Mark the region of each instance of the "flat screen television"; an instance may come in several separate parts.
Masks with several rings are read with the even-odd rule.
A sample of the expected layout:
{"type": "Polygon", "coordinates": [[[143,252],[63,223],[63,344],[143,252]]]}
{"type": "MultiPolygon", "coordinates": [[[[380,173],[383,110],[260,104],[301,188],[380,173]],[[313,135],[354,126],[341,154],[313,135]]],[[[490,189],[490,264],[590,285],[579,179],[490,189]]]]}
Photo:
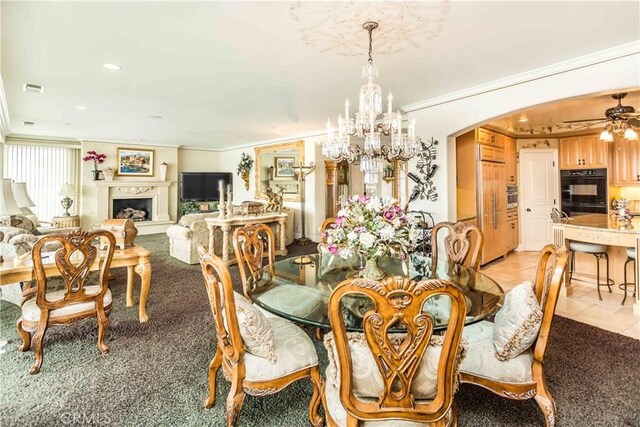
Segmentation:
{"type": "Polygon", "coordinates": [[[225,190],[228,184],[232,184],[232,173],[189,172],[182,172],[180,178],[180,197],[182,201],[219,201],[220,197],[219,190],[219,181],[223,181],[225,190]]]}

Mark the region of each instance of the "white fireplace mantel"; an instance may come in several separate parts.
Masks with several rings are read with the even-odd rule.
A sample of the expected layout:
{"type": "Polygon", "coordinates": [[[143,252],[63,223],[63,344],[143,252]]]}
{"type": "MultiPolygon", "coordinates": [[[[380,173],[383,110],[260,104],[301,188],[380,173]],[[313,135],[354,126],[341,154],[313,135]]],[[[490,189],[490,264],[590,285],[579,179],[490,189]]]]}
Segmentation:
{"type": "Polygon", "coordinates": [[[96,215],[99,226],[105,219],[109,219],[113,217],[113,199],[125,199],[148,198],[152,199],[152,204],[151,221],[135,222],[140,235],[159,233],[165,232],[168,227],[174,223],[170,220],[169,211],[169,188],[174,181],[146,180],[118,180],[108,181],[94,181],[97,191],[96,204],[96,215]]]}

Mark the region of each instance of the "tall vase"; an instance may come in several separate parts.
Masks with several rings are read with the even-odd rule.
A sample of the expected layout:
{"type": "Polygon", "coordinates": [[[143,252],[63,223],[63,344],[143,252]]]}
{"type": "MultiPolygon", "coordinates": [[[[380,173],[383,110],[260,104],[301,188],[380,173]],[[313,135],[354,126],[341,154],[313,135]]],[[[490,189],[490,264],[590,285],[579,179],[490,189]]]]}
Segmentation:
{"type": "Polygon", "coordinates": [[[95,170],[92,170],[93,180],[96,181],[100,180],[100,173],[101,171],[97,169],[93,169],[95,170]]]}
{"type": "Polygon", "coordinates": [[[379,280],[385,277],[386,273],[380,269],[377,263],[377,258],[368,258],[365,265],[364,269],[360,271],[360,276],[367,279],[375,280],[379,280]]]}

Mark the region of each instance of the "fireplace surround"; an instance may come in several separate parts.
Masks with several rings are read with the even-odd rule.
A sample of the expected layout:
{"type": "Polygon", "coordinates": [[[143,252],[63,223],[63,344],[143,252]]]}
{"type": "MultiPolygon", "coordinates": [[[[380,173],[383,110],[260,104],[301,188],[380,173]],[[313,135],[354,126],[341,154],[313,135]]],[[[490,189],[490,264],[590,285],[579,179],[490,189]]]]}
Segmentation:
{"type": "Polygon", "coordinates": [[[114,218],[117,212],[125,203],[131,207],[138,209],[143,208],[148,211],[148,220],[135,222],[139,235],[164,233],[169,226],[175,223],[169,217],[169,188],[172,181],[116,180],[118,181],[94,181],[97,189],[96,208],[97,226],[105,220],[114,218]]]}

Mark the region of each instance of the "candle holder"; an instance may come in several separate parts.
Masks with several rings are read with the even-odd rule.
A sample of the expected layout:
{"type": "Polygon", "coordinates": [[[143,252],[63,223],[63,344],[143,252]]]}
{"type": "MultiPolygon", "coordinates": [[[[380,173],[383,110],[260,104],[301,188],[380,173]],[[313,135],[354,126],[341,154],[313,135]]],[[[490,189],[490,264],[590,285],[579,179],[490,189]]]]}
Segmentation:
{"type": "Polygon", "coordinates": [[[232,218],[233,216],[233,193],[231,192],[228,193],[226,212],[226,218],[232,218]]]}
{"type": "Polygon", "coordinates": [[[219,195],[220,195],[218,208],[219,212],[219,213],[218,217],[223,219],[226,216],[225,213],[226,204],[225,206],[224,187],[221,180],[220,182],[219,189],[219,195]]]}

